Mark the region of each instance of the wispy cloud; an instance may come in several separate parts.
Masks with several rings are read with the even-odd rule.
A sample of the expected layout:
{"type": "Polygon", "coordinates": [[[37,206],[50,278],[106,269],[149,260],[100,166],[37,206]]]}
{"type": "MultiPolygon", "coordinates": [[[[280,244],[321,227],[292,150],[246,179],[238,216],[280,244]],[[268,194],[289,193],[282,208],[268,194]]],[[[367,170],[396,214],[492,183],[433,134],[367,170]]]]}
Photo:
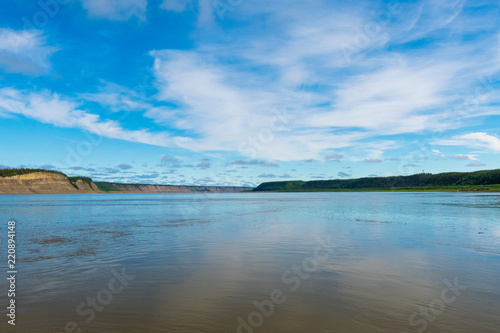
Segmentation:
{"type": "Polygon", "coordinates": [[[32,93],[8,88],[0,89],[0,111],[13,115],[21,115],[41,122],[59,127],[64,127],[79,128],[104,137],[161,146],[169,146],[171,141],[166,133],[151,133],[145,130],[128,130],[123,128],[120,124],[115,121],[109,120],[104,120],[98,115],[91,113],[80,108],[78,103],[64,98],[47,91],[39,93],[32,93]]]}
{"type": "Polygon", "coordinates": [[[278,177],[274,174],[264,173],[265,174],[261,174],[257,177],[262,178],[276,178],[278,177]]]}
{"type": "Polygon", "coordinates": [[[272,162],[268,162],[261,160],[250,160],[246,161],[242,160],[237,160],[235,161],[230,162],[226,165],[244,166],[253,165],[257,166],[274,167],[279,167],[279,164],[272,162]]]}
{"type": "Polygon", "coordinates": [[[43,169],[50,170],[56,169],[56,166],[49,164],[44,164],[46,165],[43,165],[39,168],[43,169]]]}
{"type": "Polygon", "coordinates": [[[484,149],[491,152],[496,153],[500,153],[500,138],[488,134],[484,132],[477,132],[463,135],[456,136],[449,140],[441,140],[434,143],[437,145],[462,146],[484,149]]]}
{"type": "Polygon", "coordinates": [[[442,153],[438,150],[433,150],[434,155],[438,157],[435,159],[440,160],[478,160],[477,157],[479,155],[469,154],[455,154],[447,155],[442,153]]]}
{"type": "Polygon", "coordinates": [[[353,175],[343,172],[338,172],[338,177],[343,178],[348,178],[352,176],[353,175]]]}
{"type": "Polygon", "coordinates": [[[211,167],[211,163],[210,161],[205,159],[205,160],[200,161],[197,165],[196,163],[196,167],[203,169],[207,169],[211,167]]]}
{"type": "Polygon", "coordinates": [[[146,174],[135,176],[135,178],[140,179],[152,179],[159,178],[160,176],[160,174],[156,172],[151,172],[153,173],[146,174]]]}
{"type": "MultiPolygon", "coordinates": [[[[359,141],[384,135],[395,135],[454,129],[465,125],[458,116],[449,110],[449,105],[464,99],[457,92],[467,86],[473,87],[478,79],[464,73],[487,73],[489,64],[485,63],[482,68],[469,57],[482,59],[483,55],[470,51],[484,44],[467,45],[460,49],[450,41],[455,56],[441,46],[431,44],[424,46],[429,57],[411,49],[400,52],[390,52],[384,49],[385,45],[377,45],[377,57],[370,57],[372,50],[360,54],[352,63],[345,65],[340,44],[352,42],[356,37],[355,28],[375,19],[366,13],[324,7],[320,2],[314,1],[305,14],[292,6],[286,10],[277,4],[259,7],[257,3],[248,4],[243,12],[235,11],[235,18],[256,17],[270,13],[287,19],[271,33],[256,35],[243,29],[234,31],[239,40],[238,47],[228,42],[210,45],[205,42],[190,51],[162,50],[151,52],[154,59],[160,100],[177,103],[181,115],[175,122],[176,126],[192,134],[174,139],[178,146],[195,151],[226,150],[235,152],[247,138],[258,135],[261,130],[268,127],[272,117],[271,108],[282,105],[286,106],[292,120],[287,124],[289,131],[273,132],[273,140],[254,150],[257,157],[281,160],[297,160],[301,157],[318,159],[328,149],[343,148],[362,145],[359,141]],[[306,89],[302,99],[291,102],[287,97],[299,92],[302,86],[315,86],[321,89],[306,89]],[[350,76],[345,74],[346,65],[351,70],[350,76]]],[[[424,9],[432,9],[432,15],[421,12],[412,25],[403,27],[407,31],[398,33],[393,26],[387,28],[400,43],[402,35],[411,32],[411,39],[417,39],[434,32],[437,28],[432,26],[441,17],[440,27],[448,26],[460,18],[464,1],[438,5],[428,2],[422,3],[424,9]]],[[[166,1],[172,10],[185,10],[187,5],[180,6],[177,2],[166,1]]],[[[479,117],[479,113],[469,112],[460,117],[479,117]]],[[[154,116],[158,122],[163,117],[161,112],[154,116]]],[[[164,112],[170,118],[172,113],[164,112]]],[[[408,15],[409,9],[402,14],[408,15]]]]}
{"type": "Polygon", "coordinates": [[[453,28],[453,22],[462,12],[467,0],[449,0],[439,1],[426,0],[408,4],[405,4],[406,6],[405,14],[410,15],[407,20],[404,29],[403,29],[406,34],[395,35],[400,38],[402,42],[406,42],[420,39],[436,30],[449,28],[453,28]]]}
{"type": "Polygon", "coordinates": [[[83,93],[79,94],[79,97],[87,101],[96,102],[114,112],[123,111],[132,111],[147,110],[151,108],[151,105],[138,96],[137,92],[131,89],[109,82],[102,82],[104,86],[99,87],[99,91],[95,93],[83,93]]]}
{"type": "Polygon", "coordinates": [[[163,0],[163,1],[160,6],[160,8],[165,9],[163,10],[178,12],[183,12],[187,9],[193,6],[193,0],[163,0]]]}
{"type": "Polygon", "coordinates": [[[330,154],[326,156],[325,155],[325,159],[330,160],[338,161],[344,157],[342,154],[338,154],[334,153],[336,154],[330,154]]]}
{"type": "Polygon", "coordinates": [[[308,119],[308,124],[315,127],[337,127],[351,128],[356,127],[387,134],[413,133],[427,129],[437,129],[450,126],[440,122],[445,120],[441,115],[434,113],[428,113],[430,109],[449,101],[445,93],[450,87],[450,82],[457,67],[443,64],[418,66],[408,65],[404,59],[394,59],[393,63],[380,70],[350,78],[336,91],[337,101],[331,110],[321,110],[308,119]]]}
{"type": "MultiPolygon", "coordinates": [[[[81,129],[112,138],[176,149],[176,157],[163,161],[162,166],[190,168],[199,172],[218,165],[242,168],[256,165],[255,177],[261,172],[260,167],[277,167],[293,160],[300,167],[326,168],[333,166],[330,162],[357,163],[360,168],[370,169],[366,163],[380,163],[390,160],[387,156],[408,156],[412,142],[434,140],[441,145],[470,147],[481,151],[465,152],[455,151],[433,157],[450,160],[479,161],[482,153],[500,153],[500,139],[495,134],[498,126],[487,122],[499,114],[500,96],[494,75],[500,74],[500,45],[498,35],[498,11],[491,10],[497,3],[487,0],[476,3],[459,0],[402,2],[389,16],[380,16],[389,10],[389,2],[359,1],[355,3],[330,2],[321,0],[301,1],[244,1],[220,18],[215,12],[212,0],[167,0],[152,2],[145,0],[79,0],[87,14],[88,26],[104,28],[92,45],[101,45],[111,27],[123,32],[124,40],[109,40],[111,52],[132,68],[124,68],[121,61],[103,57],[102,62],[113,62],[109,72],[100,72],[100,77],[77,76],[73,82],[42,81],[12,84],[26,89],[5,88],[0,90],[0,113],[4,116],[18,115],[56,126],[81,129]],[[149,66],[153,63],[148,97],[140,96],[132,89],[137,70],[132,64],[139,63],[149,66]],[[117,21],[140,20],[144,38],[131,53],[127,32],[137,25],[120,22],[106,22],[95,18],[117,21]],[[159,18],[176,19],[176,37],[171,37],[171,26],[158,24],[159,18]],[[128,119],[115,120],[119,111],[135,111],[128,119]],[[190,156],[190,151],[212,157],[214,162],[190,156]],[[366,27],[375,27],[377,32],[368,37],[366,27]],[[432,132],[443,133],[438,140],[430,138],[432,132]],[[52,87],[63,87],[60,94],[53,93],[52,87]],[[44,83],[52,89],[43,91],[39,89],[44,83]],[[355,50],[346,56],[346,47],[355,50]],[[96,85],[87,88],[90,81],[96,85]]],[[[50,72],[52,55],[61,47],[61,55],[68,56],[66,45],[48,46],[50,40],[72,40],[62,32],[20,31],[0,28],[0,66],[8,73],[32,74],[50,72]]],[[[95,59],[95,50],[82,50],[86,59],[95,59]]],[[[73,64],[67,57],[57,64],[73,64]]],[[[67,10],[82,9],[78,6],[69,6],[67,10]]],[[[402,163],[419,164],[414,160],[402,163]]]]}
{"type": "Polygon", "coordinates": [[[203,27],[214,24],[215,18],[214,9],[216,2],[211,0],[163,0],[159,8],[169,11],[180,13],[189,10],[195,11],[197,14],[197,21],[198,27],[203,27]]]}
{"type": "Polygon", "coordinates": [[[133,168],[133,166],[129,164],[123,163],[116,166],[116,167],[122,170],[128,170],[133,168]]]}
{"type": "Polygon", "coordinates": [[[0,65],[4,70],[8,72],[28,74],[42,74],[48,71],[51,67],[50,59],[53,53],[58,50],[56,47],[48,45],[46,38],[41,31],[29,30],[18,31],[7,28],[0,28],[0,65]]]}
{"type": "Polygon", "coordinates": [[[103,18],[115,21],[123,21],[128,20],[134,16],[141,20],[145,20],[147,16],[145,16],[147,5],[147,0],[80,0],[83,6],[88,12],[89,16],[100,18],[103,18]]]}
{"type": "Polygon", "coordinates": [[[367,163],[373,164],[378,163],[382,163],[382,160],[378,159],[365,159],[364,162],[367,163]]]}
{"type": "Polygon", "coordinates": [[[468,167],[482,167],[487,165],[483,163],[478,161],[474,161],[476,162],[472,162],[466,165],[468,167]]]}
{"type": "Polygon", "coordinates": [[[182,160],[176,157],[167,155],[164,155],[161,160],[161,163],[167,165],[172,168],[177,168],[181,167],[182,160]]]}

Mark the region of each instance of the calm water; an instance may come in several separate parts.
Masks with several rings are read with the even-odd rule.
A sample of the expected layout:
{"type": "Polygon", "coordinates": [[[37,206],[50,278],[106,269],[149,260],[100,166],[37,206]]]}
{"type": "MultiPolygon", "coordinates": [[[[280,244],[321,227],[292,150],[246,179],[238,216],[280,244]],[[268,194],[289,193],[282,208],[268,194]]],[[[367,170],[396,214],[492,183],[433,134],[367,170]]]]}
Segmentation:
{"type": "MultiPolygon", "coordinates": [[[[77,327],[83,332],[284,332],[371,332],[500,332],[500,195],[457,193],[321,193],[267,194],[250,193],[246,194],[145,194],[0,196],[1,245],[2,249],[1,270],[6,273],[7,220],[17,220],[18,258],[18,312],[16,332],[78,332],[77,327]]],[[[0,300],[3,311],[0,331],[10,331],[5,314],[7,283],[2,278],[0,300]]]]}

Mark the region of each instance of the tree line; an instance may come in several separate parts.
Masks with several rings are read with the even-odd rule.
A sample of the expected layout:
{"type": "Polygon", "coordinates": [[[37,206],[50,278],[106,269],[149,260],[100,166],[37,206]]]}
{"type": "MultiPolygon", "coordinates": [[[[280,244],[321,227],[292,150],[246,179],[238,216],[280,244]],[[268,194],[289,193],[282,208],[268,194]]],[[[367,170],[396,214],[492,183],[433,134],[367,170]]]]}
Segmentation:
{"type": "Polygon", "coordinates": [[[477,185],[485,185],[500,184],[500,169],[471,172],[453,172],[436,174],[424,173],[407,176],[377,177],[368,177],[356,179],[340,179],[326,180],[304,181],[288,181],[268,182],[260,184],[254,191],[288,191],[299,190],[304,191],[323,190],[362,189],[384,189],[414,187],[439,187],[454,186],[477,185]]]}

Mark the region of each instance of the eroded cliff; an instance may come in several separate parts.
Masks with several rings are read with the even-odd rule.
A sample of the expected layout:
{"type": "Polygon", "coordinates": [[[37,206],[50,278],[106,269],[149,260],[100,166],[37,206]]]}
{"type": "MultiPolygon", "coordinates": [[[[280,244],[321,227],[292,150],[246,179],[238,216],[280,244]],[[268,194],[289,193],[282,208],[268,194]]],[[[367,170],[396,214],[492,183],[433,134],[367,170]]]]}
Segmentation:
{"type": "Polygon", "coordinates": [[[81,180],[78,180],[71,182],[68,177],[62,174],[43,172],[34,172],[32,173],[24,174],[7,177],[0,177],[0,194],[47,194],[51,193],[55,194],[60,193],[102,193],[93,182],[88,183],[81,180]]]}
{"type": "Polygon", "coordinates": [[[26,169],[12,171],[5,168],[3,171],[8,171],[6,175],[0,177],[0,194],[52,194],[75,193],[231,193],[244,191],[253,189],[248,187],[197,186],[156,185],[140,184],[126,184],[102,182],[94,182],[89,177],[68,177],[64,174],[60,172],[48,172],[26,169]],[[11,175],[16,172],[21,174],[11,175]]]}
{"type": "Polygon", "coordinates": [[[109,193],[201,193],[232,193],[252,190],[252,188],[248,187],[237,187],[215,186],[187,186],[165,185],[132,184],[109,183],[103,182],[97,182],[98,187],[109,193]]]}

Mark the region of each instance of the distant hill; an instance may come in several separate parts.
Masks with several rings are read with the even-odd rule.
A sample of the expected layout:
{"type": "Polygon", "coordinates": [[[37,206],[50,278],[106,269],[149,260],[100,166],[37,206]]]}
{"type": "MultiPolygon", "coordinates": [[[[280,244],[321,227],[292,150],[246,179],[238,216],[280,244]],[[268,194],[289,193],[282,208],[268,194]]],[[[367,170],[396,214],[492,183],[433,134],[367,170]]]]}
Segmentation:
{"type": "Polygon", "coordinates": [[[110,193],[203,193],[201,192],[210,193],[232,193],[253,190],[249,187],[214,186],[196,186],[174,185],[137,184],[110,183],[108,182],[96,182],[97,187],[101,190],[110,193]]]}
{"type": "Polygon", "coordinates": [[[67,193],[198,193],[202,192],[229,193],[245,191],[249,191],[253,188],[246,187],[202,186],[153,185],[149,184],[127,184],[103,182],[94,182],[90,177],[69,177],[62,172],[42,169],[23,169],[0,169],[0,194],[44,194],[67,193]]]}
{"type": "Polygon", "coordinates": [[[422,190],[437,191],[441,190],[450,191],[500,191],[500,169],[471,172],[453,172],[436,174],[424,173],[407,176],[379,177],[370,177],[355,179],[344,179],[309,181],[289,181],[267,182],[261,184],[252,191],[292,192],[313,191],[385,191],[422,190]]]}

